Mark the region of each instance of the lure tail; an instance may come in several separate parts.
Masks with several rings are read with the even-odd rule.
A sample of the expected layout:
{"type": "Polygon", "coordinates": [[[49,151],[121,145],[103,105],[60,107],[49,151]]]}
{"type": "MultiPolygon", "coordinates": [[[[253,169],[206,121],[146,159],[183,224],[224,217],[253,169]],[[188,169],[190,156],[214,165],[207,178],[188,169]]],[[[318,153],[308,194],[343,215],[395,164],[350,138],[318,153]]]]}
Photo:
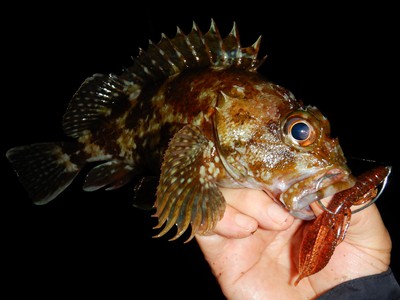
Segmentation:
{"type": "Polygon", "coordinates": [[[30,145],[12,148],[7,151],[6,155],[18,177],[19,180],[29,194],[35,204],[45,204],[52,200],[68,187],[75,177],[77,176],[83,165],[83,161],[78,158],[79,149],[74,144],[64,143],[39,143],[30,145]]]}

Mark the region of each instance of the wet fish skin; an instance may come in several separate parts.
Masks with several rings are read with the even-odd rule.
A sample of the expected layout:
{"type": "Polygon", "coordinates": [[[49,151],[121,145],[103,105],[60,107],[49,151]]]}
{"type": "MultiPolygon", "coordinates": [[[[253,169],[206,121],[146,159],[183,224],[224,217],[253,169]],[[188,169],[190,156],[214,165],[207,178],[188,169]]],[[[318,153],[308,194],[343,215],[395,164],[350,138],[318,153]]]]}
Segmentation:
{"type": "MultiPolygon", "coordinates": [[[[73,180],[87,162],[98,162],[97,166],[88,172],[83,187],[86,192],[104,188],[108,190],[116,189],[139,177],[151,175],[159,179],[154,206],[159,223],[156,228],[161,230],[156,236],[160,238],[176,226],[175,240],[191,227],[190,241],[196,234],[203,234],[213,229],[225,211],[225,200],[217,187],[245,187],[263,190],[299,218],[309,219],[314,217],[308,206],[311,202],[352,186],[354,181],[337,139],[331,138],[329,122],[316,107],[305,105],[286,89],[269,81],[256,70],[266,58],[258,59],[260,38],[251,47],[241,47],[236,24],[225,38],[221,38],[213,19],[209,30],[204,36],[194,22],[190,33],[186,35],[178,28],[176,36],[171,39],[163,35],[158,44],[150,42],[147,51],[141,50],[131,66],[120,75],[95,74],[85,80],[72,98],[63,119],[64,132],[76,142],[42,143],[12,148],[6,154],[24,187],[36,204],[45,204],[57,197],[73,180]]],[[[148,181],[143,179],[137,189],[148,181]]]]}

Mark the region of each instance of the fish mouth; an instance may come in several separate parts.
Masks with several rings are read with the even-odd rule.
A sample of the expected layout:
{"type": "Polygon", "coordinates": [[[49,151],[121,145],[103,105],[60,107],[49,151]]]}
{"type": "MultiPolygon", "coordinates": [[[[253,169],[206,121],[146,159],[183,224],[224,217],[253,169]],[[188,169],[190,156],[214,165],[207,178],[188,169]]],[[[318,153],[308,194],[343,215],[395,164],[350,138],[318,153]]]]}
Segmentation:
{"type": "Polygon", "coordinates": [[[356,181],[355,177],[351,175],[348,171],[337,168],[326,171],[321,171],[312,176],[307,177],[290,185],[280,196],[279,199],[294,217],[305,220],[310,220],[315,218],[315,215],[309,205],[314,202],[333,195],[339,192],[352,187],[356,181]]]}

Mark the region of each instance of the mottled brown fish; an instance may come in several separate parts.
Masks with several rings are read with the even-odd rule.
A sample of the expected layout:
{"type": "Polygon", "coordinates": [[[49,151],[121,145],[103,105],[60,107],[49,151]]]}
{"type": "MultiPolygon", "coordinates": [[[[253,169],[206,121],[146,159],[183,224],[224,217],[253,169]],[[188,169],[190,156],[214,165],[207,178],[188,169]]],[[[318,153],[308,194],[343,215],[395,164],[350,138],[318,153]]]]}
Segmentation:
{"type": "Polygon", "coordinates": [[[144,176],[134,188],[137,193],[151,181],[147,176],[151,174],[159,178],[154,206],[160,232],[156,235],[161,237],[176,225],[175,240],[191,227],[189,239],[213,229],[224,213],[225,201],[218,187],[249,188],[262,190],[286,207],[294,216],[307,220],[315,217],[309,206],[312,202],[353,186],[355,181],[351,174],[337,139],[331,138],[329,122],[315,106],[306,106],[289,91],[269,81],[257,71],[264,60],[258,58],[260,38],[250,47],[241,47],[236,24],[225,38],[221,38],[215,23],[211,21],[210,29],[203,35],[195,22],[190,33],[186,35],[178,28],[175,38],[162,37],[158,43],[150,42],[147,51],[141,50],[131,66],[118,75],[96,74],[86,79],[72,98],[63,119],[63,130],[76,142],[41,143],[13,148],[6,155],[35,204],[44,204],[56,198],[74,179],[87,162],[99,162],[88,174],[83,187],[84,191],[94,191],[103,188],[110,190],[121,187],[139,176],[144,176]]]}

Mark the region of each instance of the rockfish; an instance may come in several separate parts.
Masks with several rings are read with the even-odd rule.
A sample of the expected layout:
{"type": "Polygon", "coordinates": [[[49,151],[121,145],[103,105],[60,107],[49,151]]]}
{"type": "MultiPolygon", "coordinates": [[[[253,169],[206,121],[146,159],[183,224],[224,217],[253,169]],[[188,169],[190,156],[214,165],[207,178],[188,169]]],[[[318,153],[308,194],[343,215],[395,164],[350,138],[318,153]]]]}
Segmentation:
{"type": "Polygon", "coordinates": [[[147,50],[141,50],[133,60],[133,64],[118,75],[95,74],[85,80],[73,96],[63,117],[63,130],[72,141],[40,143],[12,148],[6,154],[20,181],[35,204],[46,204],[68,187],[86,163],[98,162],[87,174],[82,188],[87,191],[116,189],[136,179],[135,193],[139,193],[156,178],[157,186],[152,198],[152,207],[158,220],[157,228],[161,230],[156,236],[161,237],[176,225],[176,233],[172,239],[177,239],[190,228],[189,241],[196,234],[203,234],[213,229],[225,212],[225,200],[218,187],[261,189],[297,217],[308,221],[315,217],[309,205],[313,202],[353,186],[355,182],[337,139],[331,137],[329,121],[316,107],[304,104],[285,88],[269,81],[257,71],[266,58],[258,58],[261,36],[252,46],[242,47],[235,22],[230,33],[222,38],[212,19],[210,28],[204,35],[194,22],[189,35],[178,29],[174,38],[163,35],[158,43],[149,42],[147,50]]]}

